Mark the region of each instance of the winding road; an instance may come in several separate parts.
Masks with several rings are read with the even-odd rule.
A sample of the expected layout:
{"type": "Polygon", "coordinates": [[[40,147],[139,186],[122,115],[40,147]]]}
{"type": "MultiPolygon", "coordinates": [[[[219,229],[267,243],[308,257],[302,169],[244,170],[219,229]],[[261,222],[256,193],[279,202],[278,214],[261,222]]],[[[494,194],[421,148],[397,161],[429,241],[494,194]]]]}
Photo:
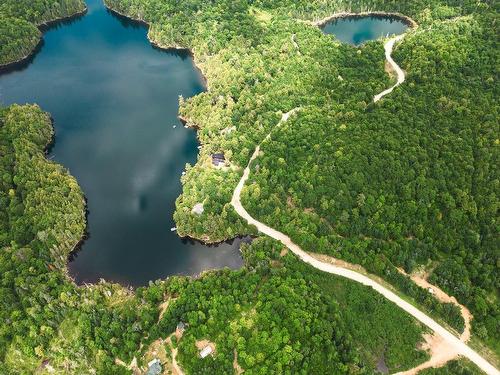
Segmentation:
{"type": "Polygon", "coordinates": [[[397,77],[397,82],[392,86],[378,94],[374,96],[373,101],[376,102],[380,100],[384,96],[392,92],[394,89],[405,81],[405,75],[403,70],[396,64],[391,55],[395,44],[403,39],[405,34],[400,35],[392,38],[387,41],[384,45],[385,55],[386,59],[396,73],[397,77]]]}
{"type": "MultiPolygon", "coordinates": [[[[457,354],[467,358],[489,375],[500,375],[497,369],[466,344],[430,317],[385,287],[369,277],[353,270],[317,260],[303,250],[285,234],[253,218],[242,205],[240,198],[242,190],[249,177],[251,163],[259,156],[260,146],[270,138],[270,132],[263,141],[256,148],[240,180],[233,193],[231,203],[237,213],[251,225],[255,226],[262,233],[282,243],[303,261],[324,272],[344,277],[372,288],[383,296],[414,317],[441,337],[457,354]]],[[[387,41],[384,47],[386,58],[397,74],[397,83],[374,97],[374,103],[386,95],[405,80],[404,72],[392,59],[391,54],[395,43],[403,38],[403,34],[387,41]]],[[[280,127],[294,114],[300,110],[299,106],[284,114],[276,127],[280,127]]]]}

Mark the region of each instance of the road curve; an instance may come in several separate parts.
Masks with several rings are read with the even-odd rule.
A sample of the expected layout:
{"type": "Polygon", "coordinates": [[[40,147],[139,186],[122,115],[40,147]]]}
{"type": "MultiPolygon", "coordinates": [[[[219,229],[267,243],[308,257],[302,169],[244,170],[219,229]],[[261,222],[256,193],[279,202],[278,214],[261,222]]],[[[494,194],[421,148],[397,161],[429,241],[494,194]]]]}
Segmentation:
{"type": "Polygon", "coordinates": [[[395,43],[403,39],[404,38],[404,34],[392,38],[387,41],[384,46],[385,56],[387,60],[393,69],[396,73],[397,77],[397,81],[394,85],[378,94],[374,96],[373,102],[377,102],[384,96],[392,92],[394,88],[398,86],[405,81],[405,76],[404,72],[396,63],[391,56],[395,43]]]}
{"type": "MultiPolygon", "coordinates": [[[[446,329],[414,306],[407,302],[385,287],[365,275],[352,270],[319,261],[304,251],[297,245],[286,235],[253,218],[246,210],[241,203],[240,196],[243,188],[250,175],[250,165],[259,155],[261,144],[270,138],[269,134],[256,148],[240,180],[233,193],[231,203],[238,214],[250,224],[255,226],[259,231],[280,242],[284,245],[303,261],[322,271],[344,277],[370,287],[392,302],[438,334],[451,346],[455,349],[457,353],[469,359],[485,372],[489,375],[500,375],[498,370],[475,351],[446,329]]],[[[288,120],[290,116],[300,110],[300,108],[296,108],[287,113],[283,114],[282,118],[276,127],[279,127],[288,120]]],[[[392,50],[392,44],[389,48],[392,50]]]]}

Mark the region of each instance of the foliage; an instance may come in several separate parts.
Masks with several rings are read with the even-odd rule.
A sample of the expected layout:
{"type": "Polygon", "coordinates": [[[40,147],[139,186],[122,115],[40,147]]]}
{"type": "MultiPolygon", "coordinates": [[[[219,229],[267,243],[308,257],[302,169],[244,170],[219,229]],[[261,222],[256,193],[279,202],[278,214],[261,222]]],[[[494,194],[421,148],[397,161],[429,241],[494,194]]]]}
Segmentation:
{"type": "MultiPolygon", "coordinates": [[[[182,233],[200,236],[198,228],[211,229],[204,221],[217,222],[216,215],[225,220],[232,234],[241,224],[228,207],[230,185],[234,185],[234,168],[227,172],[227,185],[215,184],[217,171],[205,163],[211,152],[224,151],[232,167],[245,166],[256,145],[261,142],[279,120],[281,113],[300,107],[300,114],[278,130],[262,148],[263,155],[254,162],[249,183],[244,192],[243,203],[253,216],[288,234],[305,249],[325,253],[359,264],[395,284],[459,331],[464,327],[456,306],[438,304],[434,298],[396,274],[396,266],[409,271],[431,259],[440,263],[430,279],[472,309],[474,316],[474,333],[494,347],[499,341],[497,200],[498,196],[498,141],[496,63],[495,9],[487,3],[443,1],[421,2],[365,1],[353,2],[258,1],[251,4],[244,1],[182,4],[165,0],[107,0],[108,5],[151,24],[150,37],[161,46],[182,46],[191,48],[209,83],[207,92],[181,103],[181,114],[192,124],[196,124],[203,147],[198,164],[185,176],[183,197],[177,202],[176,219],[182,233]],[[407,82],[380,103],[372,104],[372,96],[388,85],[381,42],[371,42],[359,48],[340,45],[314,27],[292,18],[318,19],[337,11],[365,11],[373,9],[398,12],[414,18],[421,26],[410,31],[395,53],[395,57],[408,72],[407,82]],[[219,199],[206,214],[193,220],[187,203],[194,196],[207,199],[219,199]]],[[[210,240],[221,240],[223,233],[219,228],[203,235],[210,240]]]]}
{"type": "Polygon", "coordinates": [[[477,375],[482,374],[481,370],[468,360],[464,359],[451,361],[441,368],[434,369],[434,368],[424,370],[419,373],[422,375],[477,375]]]}
{"type": "MultiPolygon", "coordinates": [[[[487,2],[441,0],[401,2],[376,0],[348,1],[264,0],[242,1],[105,0],[113,9],[151,23],[149,35],[158,45],[190,47],[209,83],[208,92],[181,102],[181,114],[189,124],[198,126],[202,148],[199,161],[183,178],[184,192],[177,202],[176,218],[180,232],[213,241],[255,231],[240,220],[229,204],[231,193],[256,146],[271,132],[283,114],[294,108],[302,108],[263,145],[243,195],[243,203],[252,215],[289,235],[306,250],[326,253],[359,264],[390,281],[460,330],[462,323],[453,308],[441,304],[397,274],[396,267],[403,266],[407,272],[431,259],[439,263],[430,279],[472,309],[474,333],[498,351],[499,336],[498,268],[498,123],[495,12],[487,2]],[[394,57],[408,73],[407,82],[375,106],[372,96],[388,86],[382,42],[371,42],[359,48],[342,45],[309,24],[293,18],[318,19],[336,11],[363,11],[371,9],[397,11],[413,17],[420,25],[398,46],[394,57]],[[226,170],[211,167],[210,154],[223,151],[229,163],[226,170]],[[206,202],[204,215],[192,216],[193,203],[206,202]]],[[[213,272],[195,280],[179,277],[157,282],[131,293],[119,286],[105,283],[78,289],[65,274],[66,257],[80,239],[84,229],[84,204],[78,184],[63,168],[44,159],[43,151],[52,136],[49,117],[36,106],[11,106],[0,113],[0,373],[32,373],[47,362],[59,372],[118,374],[131,372],[115,363],[116,358],[129,362],[136,355],[139,359],[149,343],[172,333],[179,319],[190,324],[179,344],[179,362],[190,373],[230,372],[235,349],[246,372],[360,373],[372,371],[377,358],[383,353],[391,370],[405,369],[424,359],[424,354],[415,350],[422,329],[399,310],[366,288],[316,272],[288,255],[281,259],[276,244],[264,239],[246,250],[247,269],[213,272]],[[205,338],[217,344],[214,358],[198,359],[194,342],[205,338]],[[159,322],[159,304],[166,298],[175,298],[159,322]]],[[[34,25],[82,10],[82,1],[6,1],[0,3],[1,64],[23,57],[36,43],[40,35],[34,25]]],[[[454,362],[447,369],[461,371],[454,362]]]]}
{"type": "Polygon", "coordinates": [[[3,0],[0,4],[0,66],[9,64],[20,60],[27,57],[35,48],[41,40],[41,33],[37,27],[48,22],[56,20],[60,18],[65,18],[81,12],[86,8],[83,0],[3,0]]]}
{"type": "Polygon", "coordinates": [[[201,279],[188,281],[183,278],[170,282],[166,293],[174,298],[169,309],[160,321],[157,334],[162,338],[171,332],[179,320],[187,323],[188,327],[179,343],[179,358],[187,373],[231,373],[235,349],[239,363],[249,374],[283,373],[361,373],[373,371],[380,355],[385,353],[390,369],[404,369],[425,359],[425,354],[416,350],[417,343],[421,341],[422,328],[410,317],[370,289],[340,278],[334,278],[300,262],[293,255],[281,256],[282,244],[266,238],[257,238],[250,246],[246,245],[243,250],[247,267],[240,271],[220,271],[207,274],[201,279]],[[200,359],[194,342],[204,339],[214,343],[217,351],[213,358],[200,359]]]}
{"type": "Polygon", "coordinates": [[[367,288],[319,273],[289,255],[282,259],[279,253],[280,245],[268,239],[258,239],[243,249],[247,267],[237,271],[227,270],[207,273],[199,279],[179,277],[153,283],[132,293],[120,286],[103,283],[87,287],[77,287],[66,275],[66,257],[83,235],[85,218],[82,193],[75,180],[60,166],[45,159],[43,151],[52,138],[51,118],[37,106],[14,106],[0,111],[0,134],[2,158],[1,204],[8,209],[1,210],[0,293],[0,319],[4,323],[0,331],[0,372],[12,374],[31,373],[49,366],[57,372],[115,374],[130,372],[115,363],[115,357],[128,363],[136,356],[142,365],[145,348],[156,339],[169,337],[180,320],[189,324],[184,336],[178,343],[180,363],[188,373],[231,373],[235,349],[240,366],[250,373],[364,373],[373,369],[378,355],[384,350],[390,368],[405,368],[424,358],[416,349],[422,330],[411,318],[367,288]],[[194,342],[206,338],[216,344],[216,355],[200,360],[194,342]],[[159,305],[166,299],[171,299],[168,309],[159,321],[159,305]],[[366,324],[375,324],[377,329],[367,329],[366,324]],[[400,338],[402,326],[405,330],[404,338],[400,338]]]}

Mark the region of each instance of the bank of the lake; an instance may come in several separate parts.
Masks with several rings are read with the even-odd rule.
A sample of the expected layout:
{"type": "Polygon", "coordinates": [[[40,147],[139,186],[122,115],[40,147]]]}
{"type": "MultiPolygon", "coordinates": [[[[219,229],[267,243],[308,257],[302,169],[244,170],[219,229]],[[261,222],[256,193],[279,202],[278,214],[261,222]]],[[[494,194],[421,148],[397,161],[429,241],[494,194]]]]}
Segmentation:
{"type": "Polygon", "coordinates": [[[205,90],[203,79],[187,50],[161,51],[148,43],[146,26],[107,11],[99,0],[88,1],[88,11],[85,16],[54,25],[46,31],[43,47],[31,62],[10,69],[0,76],[0,100],[3,104],[36,102],[53,116],[56,136],[49,158],[67,167],[76,178],[87,198],[88,210],[88,237],[74,254],[68,268],[77,283],[97,282],[100,278],[133,286],[145,285],[149,281],[178,274],[196,275],[205,270],[224,267],[237,268],[244,263],[238,251],[240,240],[209,247],[199,242],[180,238],[171,228],[175,227],[172,217],[176,199],[181,190],[180,179],[187,163],[196,163],[198,146],[195,131],[184,128],[178,118],[178,95],[188,98],[205,90]]]}
{"type": "MultiPolygon", "coordinates": [[[[55,4],[54,9],[55,14],[51,16],[42,17],[37,21],[31,21],[21,18],[12,17],[7,21],[25,23],[23,28],[31,23],[31,31],[33,34],[30,42],[24,39],[24,43],[17,43],[22,46],[24,51],[19,53],[15,56],[9,56],[5,62],[0,59],[0,74],[4,71],[18,68],[22,65],[28,63],[41,48],[43,44],[43,32],[52,26],[76,19],[86,14],[88,8],[83,0],[74,0],[71,7],[58,9],[55,4]]],[[[2,43],[7,43],[12,42],[11,38],[17,38],[11,34],[6,36],[6,39],[2,39],[2,43]]],[[[4,15],[0,14],[0,31],[2,30],[1,23],[4,15]]],[[[23,30],[24,33],[30,33],[26,30],[23,30]]],[[[22,30],[16,30],[19,34],[22,30]]],[[[1,53],[4,50],[0,49],[1,53]]]]}

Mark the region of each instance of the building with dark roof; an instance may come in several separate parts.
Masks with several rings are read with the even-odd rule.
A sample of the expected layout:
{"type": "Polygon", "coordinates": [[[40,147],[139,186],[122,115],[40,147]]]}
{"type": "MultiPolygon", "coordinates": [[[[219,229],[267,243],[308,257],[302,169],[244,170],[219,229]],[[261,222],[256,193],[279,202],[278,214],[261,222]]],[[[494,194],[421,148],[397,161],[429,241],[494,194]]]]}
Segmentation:
{"type": "Polygon", "coordinates": [[[225,163],[225,157],[223,153],[215,153],[213,154],[212,155],[212,162],[214,166],[218,166],[226,164],[225,163]]]}

